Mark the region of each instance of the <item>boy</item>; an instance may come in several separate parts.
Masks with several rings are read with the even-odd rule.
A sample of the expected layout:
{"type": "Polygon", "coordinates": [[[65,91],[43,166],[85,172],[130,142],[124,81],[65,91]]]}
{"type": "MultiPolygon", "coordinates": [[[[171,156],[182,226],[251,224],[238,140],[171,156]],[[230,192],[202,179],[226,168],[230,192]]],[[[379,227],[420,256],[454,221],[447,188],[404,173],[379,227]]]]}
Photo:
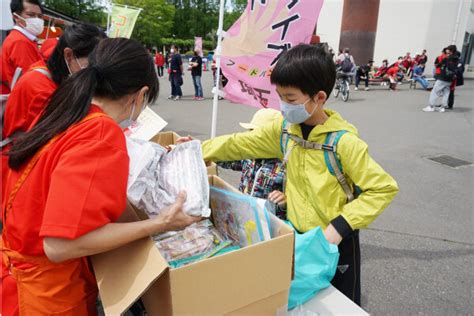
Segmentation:
{"type": "MultiPolygon", "coordinates": [[[[227,169],[231,169],[235,171],[241,171],[241,180],[239,185],[239,189],[242,193],[250,195],[255,197],[269,200],[277,206],[275,210],[276,215],[281,219],[286,220],[286,197],[283,192],[284,191],[283,184],[285,176],[285,170],[283,163],[280,159],[247,159],[235,161],[217,163],[222,168],[227,169]]],[[[275,120],[281,120],[282,117],[281,112],[273,109],[265,108],[256,112],[250,123],[240,123],[241,127],[249,131],[259,128],[275,120]]]]}
{"type": "Polygon", "coordinates": [[[338,245],[340,253],[339,266],[332,282],[334,286],[360,306],[360,254],[358,230],[367,227],[390,203],[398,191],[397,183],[369,156],[366,143],[358,138],[356,128],[343,119],[338,113],[331,110],[324,110],[323,106],[334,87],[336,72],[335,65],[329,53],[319,46],[299,45],[284,53],[272,72],[271,80],[280,96],[282,113],[285,119],[281,118],[253,131],[218,137],[204,142],[202,146],[205,160],[218,161],[229,161],[242,159],[277,158],[286,160],[287,174],[286,189],[288,218],[298,231],[305,232],[319,226],[324,230],[324,234],[328,242],[338,245]],[[328,168],[323,151],[311,148],[324,143],[329,132],[347,131],[334,147],[343,169],[347,185],[360,188],[360,196],[348,203],[348,194],[328,168]],[[285,129],[288,133],[287,145],[283,134],[285,129]]]}

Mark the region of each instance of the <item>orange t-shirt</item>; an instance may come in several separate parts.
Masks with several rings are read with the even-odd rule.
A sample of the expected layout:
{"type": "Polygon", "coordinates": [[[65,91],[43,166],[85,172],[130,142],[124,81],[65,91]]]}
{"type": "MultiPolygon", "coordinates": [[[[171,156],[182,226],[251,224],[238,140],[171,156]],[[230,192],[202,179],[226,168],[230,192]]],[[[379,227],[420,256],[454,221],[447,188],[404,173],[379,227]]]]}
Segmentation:
{"type": "MultiPolygon", "coordinates": [[[[111,222],[116,221],[125,209],[129,161],[123,132],[117,124],[108,116],[93,119],[72,127],[44,152],[18,192],[11,211],[6,218],[7,229],[4,233],[12,249],[26,255],[44,255],[43,244],[44,237],[75,239],[111,222]]],[[[23,170],[12,171],[7,180],[5,196],[6,198],[23,170]]],[[[91,112],[102,111],[97,106],[91,106],[91,112]]]]}
{"type": "Polygon", "coordinates": [[[0,90],[0,94],[9,94],[11,82],[15,71],[18,67],[22,69],[23,73],[27,71],[32,64],[43,59],[40,53],[36,42],[29,39],[23,34],[17,30],[13,29],[9,35],[5,39],[1,48],[0,58],[1,66],[1,80],[2,82],[0,90]]]}
{"type": "Polygon", "coordinates": [[[52,80],[48,78],[45,74],[32,70],[33,68],[42,67],[46,67],[45,62],[41,60],[32,65],[30,70],[22,75],[16,84],[15,89],[11,92],[7,102],[6,109],[4,115],[4,126],[3,133],[4,137],[8,137],[16,131],[28,131],[32,123],[47,105],[47,101],[57,88],[57,84],[52,80]]]}
{"type": "MultiPolygon", "coordinates": [[[[3,138],[11,137],[15,131],[25,132],[29,130],[32,124],[42,112],[51,96],[57,88],[56,83],[50,79],[45,74],[31,70],[31,68],[40,67],[45,67],[44,61],[40,60],[32,65],[29,71],[22,75],[8,98],[4,115],[3,138]]],[[[7,146],[2,149],[2,189],[1,193],[3,198],[4,187],[6,175],[8,171],[8,157],[4,154],[11,146],[7,146]]]]}

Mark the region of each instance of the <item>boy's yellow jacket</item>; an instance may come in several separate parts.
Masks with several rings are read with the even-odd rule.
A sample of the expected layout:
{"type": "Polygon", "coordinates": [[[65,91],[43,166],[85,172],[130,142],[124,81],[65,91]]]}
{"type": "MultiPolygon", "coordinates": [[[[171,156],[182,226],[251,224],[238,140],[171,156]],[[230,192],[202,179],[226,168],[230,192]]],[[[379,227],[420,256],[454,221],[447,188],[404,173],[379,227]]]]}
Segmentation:
{"type": "MultiPolygon", "coordinates": [[[[363,191],[357,198],[348,204],[346,195],[335,177],[329,171],[325,162],[323,151],[303,148],[290,139],[287,148],[292,148],[287,165],[287,176],[286,189],[288,218],[298,231],[305,232],[319,225],[324,229],[332,220],[341,215],[353,230],[367,227],[390,203],[398,192],[398,186],[394,179],[387,173],[369,156],[367,144],[359,138],[355,127],[346,121],[336,111],[324,110],[330,118],[322,125],[316,126],[309,135],[308,141],[324,144],[327,133],[342,130],[350,132],[343,135],[337,145],[337,154],[341,162],[344,173],[350,184],[354,183],[363,191]]],[[[204,159],[208,161],[230,161],[246,159],[269,158],[278,158],[283,159],[281,140],[283,117],[265,126],[249,132],[240,133],[218,137],[204,142],[202,146],[204,159]]],[[[301,127],[296,124],[292,124],[287,127],[289,133],[302,137],[301,127]]]]}

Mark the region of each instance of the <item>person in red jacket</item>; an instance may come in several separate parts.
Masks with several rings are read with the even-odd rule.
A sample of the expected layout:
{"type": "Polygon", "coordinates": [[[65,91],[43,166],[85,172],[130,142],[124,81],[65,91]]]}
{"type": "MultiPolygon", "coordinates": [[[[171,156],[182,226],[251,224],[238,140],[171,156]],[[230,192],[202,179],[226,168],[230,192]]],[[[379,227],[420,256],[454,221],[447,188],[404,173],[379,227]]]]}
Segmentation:
{"type": "Polygon", "coordinates": [[[162,53],[163,52],[159,52],[155,53],[155,64],[157,68],[158,74],[159,77],[163,77],[163,73],[164,69],[165,59],[162,53]]]}
{"type": "Polygon", "coordinates": [[[42,57],[39,51],[36,40],[36,36],[42,33],[44,23],[43,18],[43,10],[39,0],[12,0],[10,5],[15,25],[13,29],[6,38],[1,48],[0,58],[1,66],[1,83],[0,94],[7,95],[10,93],[11,89],[17,69],[21,69],[22,72],[26,72],[32,64],[42,59],[42,57]]]}

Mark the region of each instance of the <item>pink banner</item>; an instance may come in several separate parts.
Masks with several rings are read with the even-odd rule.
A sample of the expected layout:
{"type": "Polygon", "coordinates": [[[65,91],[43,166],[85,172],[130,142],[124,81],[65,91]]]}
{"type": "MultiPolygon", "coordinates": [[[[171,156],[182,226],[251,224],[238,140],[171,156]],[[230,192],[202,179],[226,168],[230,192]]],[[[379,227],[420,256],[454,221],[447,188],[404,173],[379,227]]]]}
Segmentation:
{"type": "Polygon", "coordinates": [[[279,109],[279,97],[270,82],[271,70],[283,52],[298,44],[310,42],[324,0],[249,0],[245,11],[236,23],[227,31],[227,35],[222,42],[222,53],[221,66],[224,74],[229,81],[225,88],[225,98],[233,102],[247,104],[252,106],[279,109]]]}
{"type": "Polygon", "coordinates": [[[195,51],[198,51],[200,56],[203,57],[202,44],[202,37],[195,37],[195,51]]]}

